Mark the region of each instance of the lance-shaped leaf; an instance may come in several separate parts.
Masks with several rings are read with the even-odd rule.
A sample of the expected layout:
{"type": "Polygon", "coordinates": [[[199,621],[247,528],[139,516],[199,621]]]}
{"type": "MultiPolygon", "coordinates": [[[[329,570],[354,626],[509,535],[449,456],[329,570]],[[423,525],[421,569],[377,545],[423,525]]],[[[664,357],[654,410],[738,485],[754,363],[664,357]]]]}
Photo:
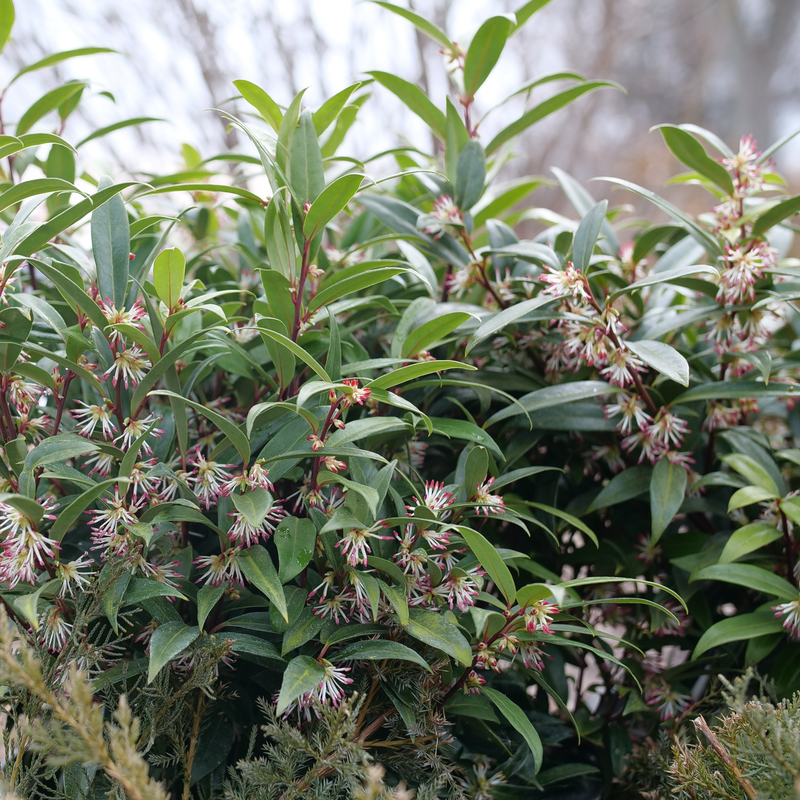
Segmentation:
{"type": "Polygon", "coordinates": [[[483,568],[506,599],[509,609],[512,605],[516,592],[515,583],[510,571],[493,545],[480,533],[464,526],[459,526],[458,531],[483,568]]]}
{"type": "Polygon", "coordinates": [[[246,435],[241,431],[239,427],[217,412],[199,403],[189,400],[174,392],[166,390],[152,391],[149,396],[165,396],[180,401],[204,416],[225,434],[241,456],[244,466],[248,465],[250,458],[250,446],[246,435]]]}
{"type": "Polygon", "coordinates": [[[442,614],[417,608],[409,608],[409,621],[405,627],[406,632],[413,637],[447,654],[465,666],[470,666],[472,662],[472,652],[469,644],[459,629],[442,614]]]}
{"type": "Polygon", "coordinates": [[[597,239],[604,222],[608,204],[608,200],[602,200],[594,205],[583,217],[573,237],[572,261],[574,265],[581,273],[585,273],[591,263],[591,259],[597,239]]]}
{"type": "Polygon", "coordinates": [[[280,580],[267,550],[262,545],[256,545],[240,552],[239,561],[242,572],[247,579],[267,596],[284,619],[289,620],[286,600],[280,580]]]}
{"type": "Polygon", "coordinates": [[[355,173],[349,173],[337,179],[324,189],[314,201],[309,209],[303,224],[303,234],[308,239],[313,239],[331,221],[344,209],[357,192],[363,180],[363,176],[355,173]]]}
{"type": "Polygon", "coordinates": [[[649,366],[674,381],[688,387],[690,375],[689,364],[681,354],[671,346],[661,342],[645,340],[626,341],[624,345],[649,366]]]}
{"type": "Polygon", "coordinates": [[[589,81],[555,95],[526,112],[514,122],[499,132],[486,147],[487,154],[492,154],[508,141],[518,135],[537,122],[569,104],[584,94],[602,88],[614,88],[623,91],[622,87],[615,83],[607,81],[589,81]]]}
{"type": "Polygon", "coordinates": [[[180,298],[185,272],[185,259],[181,251],[176,247],[161,252],[156,258],[153,267],[153,283],[159,298],[170,309],[175,308],[180,298]]]}
{"type": "Polygon", "coordinates": [[[729,564],[716,564],[694,571],[690,578],[690,582],[705,580],[721,581],[750,589],[787,601],[798,600],[798,589],[791,584],[785,579],[768,570],[749,564],[727,563],[729,564]]]}
{"type": "Polygon", "coordinates": [[[446,50],[450,50],[454,47],[452,43],[444,32],[432,23],[421,16],[406,8],[381,0],[372,0],[370,1],[410,21],[415,27],[429,36],[446,50]]]}
{"type": "Polygon", "coordinates": [[[271,126],[276,133],[279,131],[283,115],[278,104],[261,88],[255,84],[245,80],[235,80],[234,84],[241,94],[243,98],[255,108],[266,122],[271,126]]]}
{"type": "Polygon", "coordinates": [[[323,667],[316,659],[300,654],[290,661],[284,673],[277,705],[276,712],[279,716],[298,698],[317,689],[325,676],[325,671],[323,667]]]}
{"type": "Polygon", "coordinates": [[[516,23],[516,19],[511,15],[501,15],[491,17],[482,24],[474,36],[466,54],[464,66],[464,86],[467,97],[472,98],[476,92],[489,76],[497,62],[503,50],[510,31],[516,23]]]}
{"type": "Polygon", "coordinates": [[[719,162],[709,157],[702,146],[690,133],[677,126],[667,124],[655,126],[661,133],[667,146],[679,161],[702,176],[706,178],[720,188],[728,195],[734,195],[734,187],[730,174],[719,162]]]}
{"type": "Polygon", "coordinates": [[[419,87],[392,74],[380,71],[372,71],[367,73],[382,85],[398,97],[408,108],[425,122],[437,138],[442,142],[446,142],[446,116],[441,110],[437,108],[423,91],[419,87]]]}
{"type": "Polygon", "coordinates": [[[330,657],[330,662],[337,663],[342,661],[383,660],[395,660],[408,661],[423,667],[427,672],[433,672],[425,660],[416,652],[410,648],[397,642],[382,640],[365,640],[348,645],[330,657]]]}
{"type": "MultiPolygon", "coordinates": [[[[781,621],[775,618],[772,611],[758,611],[747,614],[739,614],[733,617],[725,619],[713,625],[704,632],[697,644],[692,655],[692,660],[696,659],[701,655],[710,650],[732,642],[747,640],[767,634],[780,632],[784,629],[781,621]]],[[[793,599],[797,599],[796,591],[793,599]]]]}
{"type": "Polygon", "coordinates": [[[200,636],[200,629],[196,626],[188,626],[182,621],[177,620],[160,625],[153,634],[150,643],[150,653],[148,673],[148,683],[149,685],[168,662],[180,654],[200,636]]]}
{"type": "Polygon", "coordinates": [[[665,457],[658,461],[653,469],[650,485],[651,518],[651,527],[652,543],[657,542],[681,506],[685,496],[687,477],[686,471],[681,465],[675,464],[665,457]]]}
{"type": "Polygon", "coordinates": [[[518,733],[520,733],[533,754],[536,772],[542,766],[543,750],[540,738],[527,716],[518,705],[497,690],[486,687],[482,687],[481,693],[488,697],[500,712],[518,733]]]}
{"type": "Polygon", "coordinates": [[[286,583],[300,573],[309,564],[314,553],[314,548],[317,536],[316,528],[311,520],[292,517],[286,517],[278,526],[273,535],[273,540],[278,551],[279,569],[279,577],[282,583],[286,583]]]}
{"type": "Polygon", "coordinates": [[[517,303],[497,313],[480,325],[470,338],[465,351],[467,356],[475,346],[486,339],[493,336],[508,326],[516,322],[537,309],[555,301],[555,297],[541,294],[534,298],[517,303]]]}

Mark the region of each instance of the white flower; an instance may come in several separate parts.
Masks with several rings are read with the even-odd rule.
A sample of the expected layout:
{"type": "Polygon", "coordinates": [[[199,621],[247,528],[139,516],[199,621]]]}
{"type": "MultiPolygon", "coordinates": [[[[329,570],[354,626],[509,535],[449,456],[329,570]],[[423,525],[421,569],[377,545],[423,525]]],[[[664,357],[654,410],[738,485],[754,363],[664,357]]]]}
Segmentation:
{"type": "Polygon", "coordinates": [[[568,262],[563,270],[556,269],[547,265],[543,265],[546,274],[542,274],[539,280],[549,285],[543,290],[542,294],[557,297],[571,296],[575,302],[588,301],[589,295],[585,278],[583,274],[575,268],[572,262],[568,262]]]}
{"type": "Polygon", "coordinates": [[[791,637],[796,637],[800,628],[800,599],[773,606],[772,610],[776,612],[775,617],[779,618],[784,615],[783,627],[790,631],[791,637]]]}
{"type": "Polygon", "coordinates": [[[91,437],[94,433],[96,426],[100,423],[104,439],[108,440],[117,433],[117,429],[111,420],[111,408],[109,404],[99,405],[94,405],[85,403],[79,400],[74,401],[83,407],[70,412],[80,426],[78,431],[82,436],[91,437]]]}
{"type": "Polygon", "coordinates": [[[90,570],[93,565],[92,561],[85,553],[77,559],[66,563],[58,561],[54,562],[56,577],[63,582],[58,594],[58,598],[64,598],[68,593],[71,598],[75,598],[75,592],[83,590],[89,585],[92,572],[83,570],[90,570]]]}
{"type": "Polygon", "coordinates": [[[505,504],[502,496],[490,493],[490,489],[495,480],[492,476],[482,482],[476,489],[475,493],[468,501],[478,504],[477,513],[486,515],[487,516],[491,513],[499,515],[505,513],[505,504]]]}
{"type": "Polygon", "coordinates": [[[127,349],[118,351],[114,363],[111,368],[104,373],[104,379],[112,375],[112,384],[116,387],[121,377],[125,388],[135,387],[146,374],[144,369],[149,365],[149,361],[140,348],[135,345],[127,349]]]}
{"type": "Polygon", "coordinates": [[[244,578],[240,568],[238,558],[242,551],[240,547],[233,547],[217,555],[201,556],[194,560],[194,564],[202,569],[207,569],[207,573],[202,581],[203,585],[211,584],[215,586],[223,583],[244,585],[244,578]]]}
{"type": "Polygon", "coordinates": [[[421,501],[416,497],[412,498],[414,505],[407,505],[406,510],[412,515],[416,507],[423,506],[434,512],[440,519],[444,519],[450,514],[447,510],[453,503],[455,499],[452,493],[445,490],[444,484],[434,481],[427,481],[425,484],[425,492],[421,501]]]}

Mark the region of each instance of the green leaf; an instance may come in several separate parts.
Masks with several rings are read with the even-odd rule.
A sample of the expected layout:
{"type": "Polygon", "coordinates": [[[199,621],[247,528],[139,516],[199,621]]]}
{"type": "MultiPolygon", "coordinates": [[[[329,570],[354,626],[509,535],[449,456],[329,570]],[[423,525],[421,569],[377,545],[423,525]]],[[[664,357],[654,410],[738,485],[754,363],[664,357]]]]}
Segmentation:
{"type": "Polygon", "coordinates": [[[769,229],[790,217],[800,214],[800,195],[798,195],[787,199],[773,206],[759,217],[753,224],[751,235],[754,237],[762,237],[769,229]]]}
{"type": "Polygon", "coordinates": [[[479,326],[469,339],[465,352],[467,356],[474,347],[482,341],[493,336],[509,325],[521,319],[528,314],[541,307],[555,301],[555,297],[541,294],[534,298],[517,303],[495,314],[479,326]]]}
{"type": "Polygon", "coordinates": [[[210,613],[224,594],[227,586],[224,582],[216,586],[206,585],[199,589],[197,593],[197,619],[200,630],[203,630],[206,621],[210,613]]]}
{"type": "Polygon", "coordinates": [[[0,0],[0,52],[2,52],[9,38],[15,19],[15,10],[13,0],[0,0]]]}
{"type": "Polygon", "coordinates": [[[476,719],[480,719],[499,724],[499,719],[492,709],[491,705],[486,698],[481,695],[466,695],[462,692],[458,692],[445,704],[444,709],[447,715],[465,716],[476,719]]]}
{"type": "Polygon", "coordinates": [[[750,505],[767,500],[777,499],[780,496],[775,492],[756,486],[747,486],[736,491],[731,497],[728,504],[728,512],[750,505]]]}
{"type": "Polygon", "coordinates": [[[76,187],[70,181],[52,177],[29,180],[17,184],[8,189],[0,195],[0,211],[5,209],[27,198],[43,194],[63,192],[78,193],[86,197],[87,195],[76,187]]]}
{"type": "Polygon", "coordinates": [[[407,382],[426,375],[451,369],[476,369],[472,366],[455,361],[442,360],[440,361],[429,361],[417,363],[402,367],[375,379],[365,385],[369,387],[379,389],[395,387],[407,382]]]}
{"type": "Polygon", "coordinates": [[[630,341],[626,339],[625,346],[652,368],[674,381],[688,387],[690,375],[689,364],[681,354],[671,346],[661,342],[645,340],[630,341]]]}
{"type": "Polygon", "coordinates": [[[652,543],[657,542],[681,506],[685,496],[687,480],[686,470],[682,466],[672,463],[668,458],[661,458],[654,466],[650,483],[651,525],[652,543]]]}
{"type": "MultiPolygon", "coordinates": [[[[118,54],[118,51],[109,48],[101,47],[87,47],[64,51],[50,55],[32,64],[26,66],[17,72],[8,85],[9,87],[17,80],[24,75],[62,62],[73,58],[104,53],[113,53],[118,54]]],[[[0,10],[1,18],[6,16],[0,10]]],[[[0,22],[0,30],[2,27],[2,22],[0,22]]],[[[0,32],[0,40],[3,36],[0,32]]],[[[6,40],[2,40],[4,45],[6,40]]]]}
{"type": "Polygon", "coordinates": [[[524,25],[533,15],[550,2],[550,0],[528,0],[513,13],[517,21],[514,32],[524,25]]]}
{"type": "Polygon", "coordinates": [[[299,655],[290,661],[284,673],[276,710],[278,716],[282,715],[294,700],[317,689],[325,676],[325,670],[319,662],[309,656],[299,655]]]}
{"type": "Polygon", "coordinates": [[[637,465],[626,469],[615,476],[611,480],[600,492],[587,509],[588,513],[638,497],[648,491],[651,483],[652,468],[641,465],[637,465]]]}
{"type": "Polygon", "coordinates": [[[468,421],[448,418],[431,418],[434,433],[448,437],[469,441],[482,446],[493,453],[501,460],[505,460],[505,456],[492,437],[476,425],[468,421]]]}
{"type": "Polygon", "coordinates": [[[317,361],[303,348],[286,336],[276,331],[265,329],[259,325],[259,331],[265,336],[273,340],[290,351],[314,371],[323,381],[332,382],[329,375],[317,361]]]}
{"type": "Polygon", "coordinates": [[[272,495],[266,490],[262,488],[258,488],[244,493],[245,494],[231,493],[231,500],[236,510],[240,513],[247,523],[254,527],[260,526],[272,507],[273,503],[272,495]]]}
{"type": "Polygon", "coordinates": [[[482,687],[481,693],[488,697],[515,730],[521,734],[533,754],[536,772],[541,768],[543,756],[543,750],[540,738],[527,716],[521,708],[499,691],[486,687],[482,687]]]}
{"type": "Polygon", "coordinates": [[[312,204],[303,223],[303,234],[308,239],[312,239],[347,206],[348,202],[353,198],[360,187],[364,176],[357,173],[348,173],[335,180],[323,190],[312,204]]]}
{"type": "Polygon", "coordinates": [[[316,528],[310,519],[300,519],[293,517],[287,517],[281,521],[274,533],[273,538],[278,552],[279,568],[278,574],[281,582],[286,583],[300,573],[308,564],[313,556],[317,535],[316,528]]]}
{"type": "Polygon", "coordinates": [[[176,308],[183,286],[185,271],[185,259],[179,248],[175,247],[161,252],[156,258],[153,267],[153,283],[159,298],[170,310],[176,308]]]}
{"type": "Polygon", "coordinates": [[[616,291],[611,295],[611,300],[621,296],[646,287],[659,284],[675,282],[684,277],[697,274],[710,274],[718,277],[719,273],[714,267],[707,265],[690,265],[667,270],[660,271],[656,269],[645,278],[624,287],[616,291]]]}
{"type": "Polygon", "coordinates": [[[705,580],[711,580],[729,583],[789,601],[798,599],[798,590],[785,579],[768,570],[750,564],[728,563],[708,566],[693,572],[690,577],[690,582],[705,580]]]}
{"type": "Polygon", "coordinates": [[[369,75],[399,98],[408,108],[425,122],[437,138],[442,142],[446,142],[446,115],[436,107],[423,91],[419,87],[392,74],[380,71],[369,71],[369,75]]]}
{"type": "Polygon", "coordinates": [[[782,537],[781,532],[773,525],[761,522],[755,522],[746,525],[735,531],[728,540],[719,559],[719,564],[728,564],[735,561],[747,554],[761,548],[782,537]]]}
{"type": "Polygon", "coordinates": [[[410,358],[416,356],[420,351],[425,350],[444,339],[461,325],[473,318],[471,313],[465,312],[452,312],[436,316],[414,329],[407,335],[402,344],[401,353],[402,358],[410,358]]]}
{"type": "Polygon", "coordinates": [[[232,641],[232,652],[253,656],[249,660],[259,664],[265,664],[274,669],[275,662],[286,663],[275,646],[270,642],[256,636],[235,632],[226,632],[225,638],[232,641]]]}
{"type": "Polygon", "coordinates": [[[800,504],[797,498],[788,497],[781,500],[780,504],[780,508],[783,513],[796,524],[800,525],[800,504]]]}
{"type": "Polygon", "coordinates": [[[66,433],[45,439],[28,453],[25,459],[19,485],[20,493],[33,498],[34,486],[34,473],[36,469],[49,465],[94,452],[98,449],[98,445],[76,434],[66,433]]]}
{"type": "Polygon", "coordinates": [[[411,636],[447,654],[463,665],[469,667],[472,662],[472,652],[468,642],[457,627],[446,619],[443,614],[417,608],[409,608],[409,620],[405,630],[411,636]]]}
{"type": "Polygon", "coordinates": [[[25,620],[29,622],[31,626],[34,630],[40,630],[38,610],[39,601],[43,592],[54,584],[54,581],[48,581],[36,590],[20,596],[5,595],[5,597],[16,611],[23,616],[25,620]]]}
{"type": "MultiPolygon", "coordinates": [[[[92,212],[91,223],[92,250],[97,270],[98,287],[101,299],[111,301],[119,309],[124,308],[126,290],[129,276],[130,232],[128,217],[121,195],[116,194],[92,212]]],[[[107,189],[113,185],[111,178],[104,176],[97,185],[99,190],[107,189]]]]}
{"type": "Polygon", "coordinates": [[[591,259],[598,236],[605,220],[608,204],[608,200],[602,200],[594,205],[582,218],[574,235],[573,241],[572,258],[574,266],[582,273],[586,273],[591,261],[591,259]]]}
{"type": "Polygon", "coordinates": [[[470,139],[462,148],[458,156],[456,169],[455,200],[456,205],[463,211],[467,211],[473,207],[481,197],[486,177],[486,165],[483,147],[477,139],[470,139]]]}
{"type": "Polygon", "coordinates": [[[141,117],[137,117],[117,122],[94,131],[76,144],[76,149],[92,140],[103,137],[117,130],[128,127],[141,125],[150,122],[166,122],[167,120],[161,118],[141,117]]]}
{"type": "Polygon", "coordinates": [[[506,599],[508,607],[510,608],[516,595],[516,586],[510,571],[493,545],[480,533],[464,526],[458,526],[458,531],[483,568],[506,599]]]}
{"type": "Polygon", "coordinates": [[[315,637],[320,631],[325,623],[323,619],[313,613],[313,609],[308,607],[304,607],[298,616],[289,626],[284,634],[281,650],[281,655],[285,656],[289,652],[301,646],[315,637]]]}
{"type": "MultiPolygon", "coordinates": [[[[565,521],[570,525],[576,528],[589,537],[596,547],[600,545],[596,535],[588,526],[575,516],[551,506],[534,502],[527,501],[526,505],[543,511],[559,518],[565,521]]],[[[494,483],[493,488],[497,488],[497,482],[494,483]]]]}
{"type": "Polygon", "coordinates": [[[766,490],[776,495],[780,494],[778,487],[769,472],[754,458],[750,456],[738,453],[720,455],[720,459],[733,469],[744,477],[749,483],[766,490]]]}
{"type": "Polygon", "coordinates": [[[118,618],[118,613],[122,603],[125,594],[132,577],[131,573],[127,571],[120,576],[109,586],[105,590],[102,603],[104,612],[110,623],[116,635],[119,633],[118,618]]]}
{"type": "Polygon", "coordinates": [[[723,255],[723,249],[717,238],[676,207],[654,193],[628,181],[614,178],[605,177],[595,179],[613,183],[623,187],[648,200],[663,211],[678,225],[685,228],[695,240],[705,248],[708,252],[719,256],[723,255]]]}
{"type": "Polygon", "coordinates": [[[531,414],[545,408],[562,405],[580,400],[599,397],[618,392],[617,388],[603,381],[576,381],[559,385],[547,386],[525,395],[517,403],[494,414],[483,424],[486,429],[496,423],[526,413],[531,414]]]}
{"type": "Polygon", "coordinates": [[[363,83],[357,82],[345,88],[326,101],[313,115],[314,125],[318,136],[321,136],[324,132],[337,118],[342,111],[352,95],[363,83]]]}
{"type": "Polygon", "coordinates": [[[267,596],[284,619],[288,622],[288,613],[285,596],[277,573],[267,550],[262,545],[256,545],[240,552],[239,561],[244,576],[255,586],[267,596]]]}
{"type": "Polygon", "coordinates": [[[400,643],[386,640],[364,640],[346,646],[338,652],[330,656],[329,660],[333,663],[344,661],[377,660],[391,660],[408,661],[423,667],[427,672],[432,672],[431,668],[419,654],[410,648],[400,643]]]}
{"type": "Polygon", "coordinates": [[[232,82],[239,91],[244,99],[254,107],[268,124],[278,133],[283,116],[277,103],[262,89],[258,86],[246,80],[237,80],[232,82]]]}
{"type": "Polygon", "coordinates": [[[463,484],[465,489],[466,497],[469,498],[474,495],[478,487],[486,478],[488,470],[488,453],[485,447],[479,446],[475,446],[468,454],[464,468],[464,477],[463,484]]]}
{"type": "MultiPolygon", "coordinates": [[[[692,655],[692,661],[707,651],[731,642],[747,640],[767,634],[780,632],[784,629],[782,624],[770,611],[759,611],[752,613],[739,615],[725,619],[713,625],[704,632],[697,644],[692,655]]],[[[797,599],[797,592],[792,599],[797,599]]]]}
{"type": "Polygon", "coordinates": [[[37,100],[24,112],[20,118],[15,131],[17,137],[28,132],[42,117],[55,110],[78,92],[82,92],[86,85],[85,81],[74,81],[63,85],[48,92],[37,100]]]}
{"type": "Polygon", "coordinates": [[[348,294],[359,292],[370,287],[381,283],[399,274],[410,271],[408,267],[400,266],[377,268],[373,267],[368,263],[358,265],[356,273],[340,280],[323,283],[321,289],[309,303],[308,310],[313,311],[328,305],[348,294]]]}
{"type": "Polygon", "coordinates": [[[165,665],[192,644],[200,635],[200,629],[196,626],[189,627],[182,621],[174,621],[161,624],[153,634],[150,644],[150,652],[147,684],[150,684],[165,665]]]}
{"type": "Polygon", "coordinates": [[[64,508],[60,508],[57,517],[48,536],[55,541],[60,542],[87,507],[105,492],[121,482],[116,478],[112,478],[100,482],[85,491],[64,508]]]}
{"type": "Polygon", "coordinates": [[[717,161],[709,157],[702,146],[691,134],[677,126],[669,125],[659,125],[655,128],[660,130],[667,146],[680,162],[709,180],[720,188],[728,195],[734,195],[734,187],[731,177],[725,168],[717,161]]]}
{"type": "Polygon", "coordinates": [[[502,52],[509,34],[516,20],[507,14],[488,18],[480,27],[476,33],[469,47],[465,58],[464,69],[464,83],[465,93],[468,98],[473,98],[475,93],[490,75],[502,52]]]}
{"type": "Polygon", "coordinates": [[[372,0],[370,1],[408,20],[417,28],[428,35],[435,41],[442,45],[445,50],[452,50],[453,46],[446,34],[432,23],[414,12],[391,3],[380,0],[372,0]]]}
{"type": "MultiPolygon", "coordinates": [[[[225,434],[239,453],[245,466],[250,462],[250,448],[247,436],[234,424],[217,412],[212,410],[201,404],[187,399],[176,393],[166,390],[151,391],[148,396],[165,396],[182,402],[204,416],[225,434]]],[[[131,403],[132,407],[136,407],[135,400],[136,394],[131,403]]]]}
{"type": "Polygon", "coordinates": [[[773,381],[769,385],[756,381],[732,380],[730,381],[710,382],[693,387],[680,395],[672,401],[673,405],[687,403],[702,400],[721,400],[747,398],[773,398],[790,397],[794,395],[800,396],[797,384],[777,383],[773,381]]]}
{"type": "MultiPolygon", "coordinates": [[[[14,250],[17,255],[29,256],[44,247],[50,240],[69,228],[100,207],[107,201],[125,189],[139,184],[135,182],[126,182],[100,189],[93,195],[69,207],[40,225],[21,242],[14,250]]],[[[105,323],[98,327],[104,327],[105,323]]]]}
{"type": "Polygon", "coordinates": [[[290,143],[287,178],[293,196],[301,208],[307,202],[313,203],[325,187],[324,168],[318,140],[311,111],[307,109],[300,114],[298,127],[294,132],[290,143]]]}
{"type": "Polygon", "coordinates": [[[589,81],[555,95],[526,112],[514,122],[499,132],[486,147],[486,153],[491,154],[499,150],[501,146],[511,139],[515,137],[537,122],[574,101],[583,95],[600,88],[614,88],[623,91],[622,87],[615,83],[607,81],[589,81]]]}

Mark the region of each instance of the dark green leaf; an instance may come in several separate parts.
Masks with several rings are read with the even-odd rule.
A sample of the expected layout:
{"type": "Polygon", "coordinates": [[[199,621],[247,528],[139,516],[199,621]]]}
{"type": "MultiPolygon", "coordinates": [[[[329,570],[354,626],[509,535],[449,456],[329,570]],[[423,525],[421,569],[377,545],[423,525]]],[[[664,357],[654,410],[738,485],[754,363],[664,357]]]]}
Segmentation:
{"type": "Polygon", "coordinates": [[[687,477],[686,471],[681,465],[675,464],[666,458],[661,458],[654,466],[650,483],[651,525],[652,543],[657,542],[681,506],[685,496],[687,477]]]}
{"type": "Polygon", "coordinates": [[[200,636],[200,629],[196,626],[189,627],[182,621],[174,621],[161,624],[153,634],[150,644],[150,652],[148,674],[148,684],[150,684],[164,666],[188,647],[200,636]]]}

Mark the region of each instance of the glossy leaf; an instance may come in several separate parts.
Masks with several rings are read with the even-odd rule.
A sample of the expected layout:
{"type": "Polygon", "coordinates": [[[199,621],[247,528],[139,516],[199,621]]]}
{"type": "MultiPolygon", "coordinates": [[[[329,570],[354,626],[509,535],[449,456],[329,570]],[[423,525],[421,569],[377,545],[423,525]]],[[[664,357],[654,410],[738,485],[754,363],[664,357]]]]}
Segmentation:
{"type": "Polygon", "coordinates": [[[458,628],[446,619],[442,614],[417,608],[409,608],[409,621],[404,630],[412,637],[442,651],[465,666],[470,666],[472,662],[472,652],[468,642],[458,628]]]}
{"type": "Polygon", "coordinates": [[[654,466],[650,483],[651,527],[651,543],[657,542],[683,503],[685,495],[687,482],[687,474],[685,468],[672,462],[666,458],[661,458],[654,466]]]}
{"type": "Polygon", "coordinates": [[[730,537],[726,543],[719,560],[719,564],[729,564],[754,551],[766,546],[782,537],[781,532],[773,525],[761,522],[754,522],[737,529],[730,537]]]}
{"type": "Polygon", "coordinates": [[[798,589],[791,584],[785,579],[768,570],[749,564],[727,563],[713,565],[703,568],[692,573],[689,581],[711,580],[729,583],[779,598],[785,601],[798,600],[798,589]]]}
{"type": "Polygon", "coordinates": [[[664,343],[656,341],[640,340],[635,341],[627,340],[624,345],[649,366],[655,369],[663,375],[678,383],[688,387],[690,378],[690,370],[689,365],[685,358],[674,348],[664,343]]]}
{"type": "Polygon", "coordinates": [[[314,553],[314,548],[317,536],[317,531],[311,520],[292,517],[286,517],[278,526],[273,534],[273,538],[278,552],[279,566],[278,574],[281,582],[286,583],[297,575],[309,564],[314,553]]]}
{"type": "Polygon", "coordinates": [[[153,265],[153,283],[159,298],[170,309],[175,308],[180,298],[185,272],[185,259],[181,251],[176,247],[161,252],[156,258],[153,265]]]}
{"type": "Polygon", "coordinates": [[[661,133],[667,146],[679,161],[701,175],[705,177],[720,188],[728,195],[734,195],[734,187],[730,175],[722,164],[708,156],[702,146],[691,134],[677,126],[669,125],[658,125],[657,128],[661,133]]]}
{"type": "Polygon", "coordinates": [[[482,687],[481,692],[495,705],[498,710],[522,736],[534,757],[535,771],[539,770],[541,766],[543,757],[543,750],[540,738],[529,719],[522,710],[512,701],[499,691],[488,687],[482,687]]]}
{"type": "Polygon", "coordinates": [[[460,525],[458,531],[485,571],[506,599],[509,609],[512,604],[516,594],[516,586],[510,571],[498,553],[494,545],[489,542],[483,535],[474,530],[460,525]]]}
{"type": "Polygon", "coordinates": [[[496,152],[504,143],[517,136],[537,122],[569,104],[586,93],[602,88],[610,88],[623,89],[619,85],[608,81],[588,81],[557,94],[526,112],[517,120],[499,132],[486,147],[486,153],[490,155],[496,152]]]}
{"type": "Polygon", "coordinates": [[[306,655],[299,655],[292,659],[288,664],[284,673],[275,714],[281,715],[296,699],[317,689],[325,676],[324,667],[316,660],[306,655]]]}
{"type": "Polygon", "coordinates": [[[334,181],[322,191],[310,207],[303,224],[303,231],[306,239],[312,239],[347,206],[348,202],[355,196],[363,180],[363,176],[356,173],[349,173],[334,181]]]}
{"type": "Polygon", "coordinates": [[[772,612],[766,611],[739,615],[719,621],[705,631],[699,640],[692,654],[692,661],[708,651],[732,642],[743,641],[771,633],[777,633],[783,631],[783,625],[772,612]]]}
{"type": "Polygon", "coordinates": [[[588,269],[597,239],[606,217],[608,201],[604,200],[595,204],[582,219],[574,235],[572,256],[573,264],[581,273],[585,273],[588,269]]]}
{"type": "Polygon", "coordinates": [[[150,684],[166,664],[180,654],[200,636],[200,629],[195,626],[189,627],[182,621],[166,622],[159,626],[152,635],[150,643],[150,651],[147,683],[150,684]]]}
{"type": "Polygon", "coordinates": [[[364,640],[346,646],[341,650],[330,656],[329,660],[334,663],[344,661],[381,660],[395,660],[411,662],[423,667],[428,673],[433,671],[424,659],[417,652],[406,646],[397,642],[382,640],[364,640]]]}
{"type": "Polygon", "coordinates": [[[284,619],[288,622],[288,613],[286,600],[280,580],[267,550],[262,545],[256,545],[240,552],[239,561],[242,572],[249,581],[267,596],[284,619]]]}
{"type": "Polygon", "coordinates": [[[425,122],[437,138],[442,142],[446,142],[446,115],[437,108],[419,87],[392,74],[380,71],[372,71],[367,73],[378,82],[398,97],[408,108],[425,122]]]}

